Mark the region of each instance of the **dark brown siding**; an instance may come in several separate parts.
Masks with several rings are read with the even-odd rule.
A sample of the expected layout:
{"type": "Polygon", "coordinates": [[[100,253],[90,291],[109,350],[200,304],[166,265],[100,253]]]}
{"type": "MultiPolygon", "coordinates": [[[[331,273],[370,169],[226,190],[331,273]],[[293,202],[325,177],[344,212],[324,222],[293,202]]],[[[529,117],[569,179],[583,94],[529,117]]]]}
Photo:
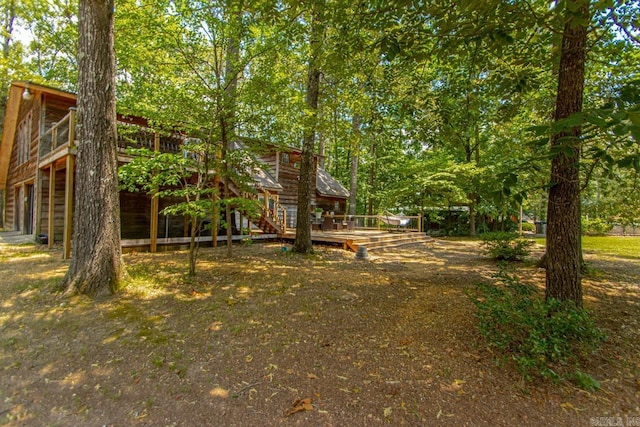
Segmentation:
{"type": "Polygon", "coordinates": [[[70,107],[75,107],[75,100],[66,99],[52,96],[47,96],[44,105],[44,127],[43,132],[45,132],[51,128],[53,124],[58,122],[68,114],[70,107]]]}
{"type": "Polygon", "coordinates": [[[6,228],[11,229],[16,229],[16,207],[15,203],[16,197],[16,186],[22,185],[24,182],[34,180],[37,166],[37,140],[39,133],[41,104],[39,96],[34,96],[30,102],[22,101],[18,116],[17,124],[19,125],[31,111],[32,116],[31,125],[31,139],[29,160],[22,164],[18,165],[17,132],[13,144],[9,166],[9,172],[7,177],[6,198],[6,228]]]}
{"type": "Polygon", "coordinates": [[[132,193],[125,191],[120,191],[121,225],[121,235],[122,239],[143,239],[150,238],[150,226],[151,200],[150,196],[144,193],[132,193]]]}
{"type": "MultiPolygon", "coordinates": [[[[55,241],[59,242],[63,239],[64,222],[65,181],[66,170],[58,170],[56,174],[54,202],[54,235],[55,241]]],[[[48,171],[43,171],[42,178],[42,210],[41,233],[49,235],[48,225],[49,215],[49,192],[50,170],[48,171]]]]}
{"type": "MultiPolygon", "coordinates": [[[[299,153],[293,153],[289,152],[289,163],[283,163],[283,157],[282,152],[279,157],[280,163],[278,171],[278,175],[276,178],[276,157],[275,153],[261,157],[261,160],[268,165],[269,171],[278,181],[284,187],[280,194],[280,203],[285,206],[297,206],[298,198],[298,190],[301,156],[299,153]]],[[[316,187],[316,175],[314,171],[312,179],[312,188],[316,187]]],[[[315,203],[315,190],[312,193],[312,203],[315,203]]]]}

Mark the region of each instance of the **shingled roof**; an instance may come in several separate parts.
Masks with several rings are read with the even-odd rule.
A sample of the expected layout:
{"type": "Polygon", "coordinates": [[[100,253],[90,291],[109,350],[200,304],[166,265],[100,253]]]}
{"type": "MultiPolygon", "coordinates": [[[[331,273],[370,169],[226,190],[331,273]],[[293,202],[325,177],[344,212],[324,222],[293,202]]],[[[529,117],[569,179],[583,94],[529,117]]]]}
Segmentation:
{"type": "Polygon", "coordinates": [[[348,190],[345,188],[324,169],[319,166],[318,165],[317,172],[316,189],[319,195],[327,197],[348,198],[350,194],[348,190]]]}
{"type": "Polygon", "coordinates": [[[278,191],[282,191],[283,187],[264,169],[262,167],[254,169],[253,173],[253,177],[256,184],[261,188],[267,190],[278,191]]]}

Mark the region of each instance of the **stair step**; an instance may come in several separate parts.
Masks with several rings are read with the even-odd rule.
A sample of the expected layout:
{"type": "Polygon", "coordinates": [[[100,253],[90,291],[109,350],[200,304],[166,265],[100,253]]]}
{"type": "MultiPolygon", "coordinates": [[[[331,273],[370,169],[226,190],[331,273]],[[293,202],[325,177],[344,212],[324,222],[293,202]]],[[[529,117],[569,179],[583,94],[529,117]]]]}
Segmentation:
{"type": "Polygon", "coordinates": [[[413,244],[428,243],[432,242],[434,239],[429,236],[423,235],[404,235],[398,236],[392,235],[394,236],[387,236],[380,238],[359,239],[353,243],[358,246],[366,246],[368,250],[377,250],[396,247],[413,244]]]}
{"type": "Polygon", "coordinates": [[[433,240],[417,240],[413,241],[407,240],[408,241],[391,242],[387,242],[384,244],[375,245],[370,247],[368,245],[367,248],[370,251],[386,250],[387,249],[401,247],[401,246],[416,245],[431,243],[433,240]]]}

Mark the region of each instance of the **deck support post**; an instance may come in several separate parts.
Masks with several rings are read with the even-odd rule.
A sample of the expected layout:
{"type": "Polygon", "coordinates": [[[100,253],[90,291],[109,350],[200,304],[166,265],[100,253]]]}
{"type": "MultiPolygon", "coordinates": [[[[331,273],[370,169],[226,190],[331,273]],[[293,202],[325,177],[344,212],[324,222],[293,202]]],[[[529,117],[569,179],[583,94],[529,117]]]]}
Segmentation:
{"type": "Polygon", "coordinates": [[[48,247],[49,249],[53,248],[55,237],[54,223],[55,205],[55,194],[56,168],[55,163],[51,163],[49,171],[49,184],[48,193],[49,197],[48,214],[48,247]]]}
{"type": "Polygon", "coordinates": [[[73,224],[74,190],[75,162],[75,126],[76,108],[72,107],[69,114],[69,128],[68,151],[66,159],[65,195],[64,214],[63,252],[63,259],[69,259],[71,254],[71,244],[73,224]]]}
{"type": "Polygon", "coordinates": [[[214,176],[214,187],[216,191],[213,196],[213,200],[214,202],[213,206],[212,223],[212,247],[218,247],[218,232],[220,213],[220,207],[219,203],[220,199],[219,194],[220,186],[220,182],[219,175],[216,173],[214,176]]]}
{"type": "Polygon", "coordinates": [[[41,234],[42,222],[42,170],[38,167],[36,171],[35,182],[35,226],[34,233],[36,237],[41,234]]]}
{"type": "Polygon", "coordinates": [[[63,253],[63,259],[69,259],[71,254],[71,243],[73,224],[74,179],[75,169],[75,155],[71,153],[67,155],[66,162],[65,196],[64,219],[63,253]]]}
{"type": "MultiPolygon", "coordinates": [[[[150,227],[150,253],[157,253],[157,238],[158,230],[159,200],[157,194],[156,195],[158,189],[155,189],[154,193],[151,200],[150,227]]],[[[160,137],[158,132],[154,132],[154,151],[157,152],[160,150],[160,137]]]]}

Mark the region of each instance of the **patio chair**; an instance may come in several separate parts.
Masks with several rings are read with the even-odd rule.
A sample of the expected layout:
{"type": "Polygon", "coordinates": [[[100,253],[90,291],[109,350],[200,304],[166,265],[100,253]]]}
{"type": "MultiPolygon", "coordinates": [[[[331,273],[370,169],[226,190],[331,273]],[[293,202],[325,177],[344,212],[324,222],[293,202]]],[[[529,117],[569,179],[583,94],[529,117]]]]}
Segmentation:
{"type": "Polygon", "coordinates": [[[322,227],[322,231],[333,231],[334,227],[333,222],[333,218],[329,217],[325,217],[323,220],[322,227]]]}

